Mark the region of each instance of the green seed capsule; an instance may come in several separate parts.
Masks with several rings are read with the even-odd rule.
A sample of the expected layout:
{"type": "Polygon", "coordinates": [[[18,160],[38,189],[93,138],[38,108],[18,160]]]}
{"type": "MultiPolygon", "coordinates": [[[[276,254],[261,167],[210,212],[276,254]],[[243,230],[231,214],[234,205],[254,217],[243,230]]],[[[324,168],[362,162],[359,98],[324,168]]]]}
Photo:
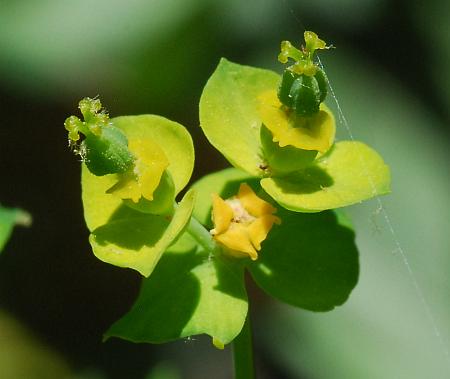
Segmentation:
{"type": "Polygon", "coordinates": [[[327,79],[324,72],[314,61],[314,54],[316,50],[331,48],[313,32],[309,31],[304,32],[305,45],[298,49],[293,46],[288,40],[281,43],[281,51],[277,59],[282,63],[287,63],[290,59],[295,62],[285,69],[278,92],[278,97],[281,103],[289,109],[293,110],[297,116],[304,117],[310,117],[318,113],[320,104],[325,99],[327,92],[327,79]]]}
{"type": "Polygon", "coordinates": [[[302,74],[294,81],[291,87],[290,96],[292,99],[292,107],[295,111],[297,115],[302,116],[311,116],[319,111],[320,99],[320,90],[317,81],[314,77],[307,76],[302,74]]]}
{"type": "Polygon", "coordinates": [[[284,72],[278,93],[278,97],[281,103],[289,108],[294,110],[297,115],[304,117],[309,117],[317,113],[319,110],[320,103],[325,99],[327,91],[326,78],[325,73],[320,69],[318,67],[316,73],[312,76],[304,74],[296,74],[289,70],[288,69],[284,72]]]}
{"type": "Polygon", "coordinates": [[[127,139],[121,130],[111,125],[103,127],[99,136],[91,133],[87,135],[81,146],[82,157],[88,168],[94,175],[99,176],[116,173],[123,173],[133,166],[134,158],[128,148],[128,144],[127,139]]]}

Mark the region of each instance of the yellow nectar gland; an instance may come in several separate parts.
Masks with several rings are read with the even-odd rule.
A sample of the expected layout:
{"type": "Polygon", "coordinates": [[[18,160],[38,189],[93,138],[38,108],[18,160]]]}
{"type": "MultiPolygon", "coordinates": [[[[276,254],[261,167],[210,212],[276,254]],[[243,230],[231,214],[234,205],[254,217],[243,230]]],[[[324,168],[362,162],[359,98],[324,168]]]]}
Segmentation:
{"type": "Polygon", "coordinates": [[[214,228],[210,232],[215,240],[227,248],[225,251],[230,255],[241,258],[244,257],[249,257],[253,260],[258,259],[258,252],[261,248],[261,243],[265,240],[273,225],[282,223],[279,217],[272,215],[277,211],[271,204],[259,198],[247,184],[243,183],[240,186],[237,196],[226,200],[217,195],[213,195],[213,203],[212,216],[214,224],[214,228]]]}

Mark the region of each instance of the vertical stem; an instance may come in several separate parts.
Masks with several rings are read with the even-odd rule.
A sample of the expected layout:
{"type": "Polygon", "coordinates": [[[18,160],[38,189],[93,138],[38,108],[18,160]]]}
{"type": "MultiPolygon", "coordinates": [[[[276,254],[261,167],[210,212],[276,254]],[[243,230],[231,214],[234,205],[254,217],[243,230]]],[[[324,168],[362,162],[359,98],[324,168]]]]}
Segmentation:
{"type": "Polygon", "coordinates": [[[252,341],[252,336],[250,318],[250,314],[248,313],[241,333],[237,336],[233,342],[233,354],[235,373],[235,379],[255,379],[254,372],[253,356],[252,341]]]}

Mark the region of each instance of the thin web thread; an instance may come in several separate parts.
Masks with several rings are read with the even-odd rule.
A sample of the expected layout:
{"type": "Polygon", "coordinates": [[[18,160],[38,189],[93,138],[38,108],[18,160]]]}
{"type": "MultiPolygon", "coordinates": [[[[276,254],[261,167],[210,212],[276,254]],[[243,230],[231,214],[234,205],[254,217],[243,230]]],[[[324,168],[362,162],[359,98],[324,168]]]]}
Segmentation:
{"type": "MultiPolygon", "coordinates": [[[[414,288],[416,294],[422,305],[432,327],[434,334],[440,344],[449,365],[450,365],[450,353],[445,343],[433,313],[425,297],[422,289],[410,264],[406,254],[400,242],[387,211],[380,197],[372,177],[369,173],[367,162],[364,159],[360,153],[358,157],[371,186],[372,192],[377,201],[379,213],[381,213],[390,233],[395,246],[394,252],[398,252],[407,271],[410,280],[414,288]]],[[[339,123],[344,126],[347,133],[351,141],[356,141],[349,124],[344,114],[330,81],[327,76],[326,80],[338,112],[339,123]]],[[[285,5],[293,17],[304,30],[306,29],[302,21],[297,16],[294,11],[289,5],[286,0],[283,1],[285,5]]],[[[319,57],[316,57],[321,68],[325,71],[322,63],[319,57]]]]}
{"type": "MultiPolygon", "coordinates": [[[[393,250],[399,254],[405,267],[406,267],[410,280],[415,290],[417,296],[421,302],[436,337],[439,341],[448,362],[450,364],[450,353],[443,339],[435,318],[425,297],[407,257],[406,253],[401,244],[385,207],[379,195],[372,177],[369,173],[367,164],[361,155],[359,155],[360,161],[371,186],[373,195],[375,196],[378,204],[378,208],[384,219],[396,248],[393,250]]],[[[348,122],[345,116],[329,79],[327,77],[327,82],[330,89],[330,92],[336,105],[340,124],[344,126],[349,136],[351,141],[355,141],[354,137],[348,122]]],[[[320,66],[323,70],[324,67],[319,57],[317,57],[320,66]]]]}

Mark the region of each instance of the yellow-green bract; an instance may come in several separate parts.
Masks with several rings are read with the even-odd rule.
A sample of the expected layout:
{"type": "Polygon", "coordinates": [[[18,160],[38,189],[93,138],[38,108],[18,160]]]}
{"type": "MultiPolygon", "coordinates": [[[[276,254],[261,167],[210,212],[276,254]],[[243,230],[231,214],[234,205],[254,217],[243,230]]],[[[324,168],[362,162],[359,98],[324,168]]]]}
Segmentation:
{"type": "MultiPolygon", "coordinates": [[[[182,232],[189,221],[194,201],[194,194],[190,192],[186,194],[179,206],[175,207],[173,214],[169,215],[143,213],[134,207],[130,207],[118,197],[106,192],[118,181],[114,175],[94,176],[83,164],[82,177],[82,196],[86,223],[91,232],[90,241],[95,255],[100,259],[115,265],[135,269],[145,276],[150,275],[161,255],[176,239],[182,232]]],[[[166,171],[173,182],[174,191],[169,191],[168,195],[163,194],[161,199],[155,196],[154,202],[174,202],[174,198],[187,184],[192,173],[194,161],[194,153],[192,140],[189,134],[183,126],[179,124],[159,116],[151,115],[117,117],[111,120],[114,126],[122,130],[128,139],[139,140],[150,140],[161,148],[169,161],[166,171]],[[170,195],[170,200],[164,197],[170,195]]]]}
{"type": "MultiPolygon", "coordinates": [[[[200,102],[200,124],[207,138],[229,161],[232,165],[247,172],[252,176],[262,178],[261,185],[278,203],[287,209],[302,212],[315,212],[347,206],[389,192],[390,178],[389,170],[379,155],[372,149],[361,142],[345,141],[336,143],[328,150],[318,154],[315,160],[293,164],[289,159],[301,159],[285,148],[292,149],[303,139],[311,138],[322,133],[323,142],[327,142],[328,135],[334,136],[334,132],[321,133],[320,129],[321,125],[313,125],[318,131],[308,135],[308,124],[302,129],[295,129],[281,112],[271,114],[269,119],[272,123],[269,128],[279,134],[273,136],[273,140],[286,137],[283,141],[283,147],[278,146],[280,158],[272,168],[269,161],[273,160],[274,148],[267,150],[267,142],[261,141],[261,127],[268,112],[261,112],[261,98],[271,91],[276,91],[280,78],[277,74],[271,71],[236,64],[222,59],[204,89],[200,102]],[[292,142],[289,147],[290,137],[292,142]]],[[[270,114],[272,106],[269,102],[266,106],[270,114]]],[[[314,151],[313,147],[305,145],[308,150],[314,151]]],[[[329,114],[329,110],[324,107],[324,114],[329,114]]],[[[317,144],[318,150],[324,145],[317,144]]]]}

